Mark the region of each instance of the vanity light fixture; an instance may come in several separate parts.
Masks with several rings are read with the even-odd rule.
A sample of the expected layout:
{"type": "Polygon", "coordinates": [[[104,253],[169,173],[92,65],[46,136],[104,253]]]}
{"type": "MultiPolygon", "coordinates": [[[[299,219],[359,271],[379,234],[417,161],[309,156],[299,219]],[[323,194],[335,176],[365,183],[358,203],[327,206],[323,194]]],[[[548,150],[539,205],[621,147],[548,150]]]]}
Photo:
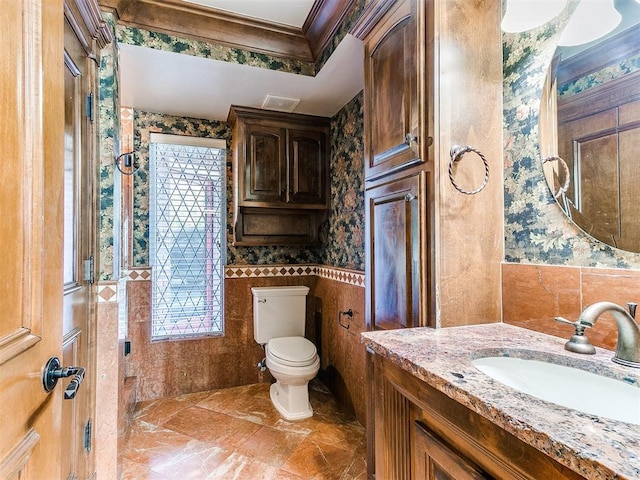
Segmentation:
{"type": "Polygon", "coordinates": [[[526,31],[543,25],[558,15],[566,6],[568,0],[507,0],[506,11],[501,24],[502,31],[509,33],[516,33],[526,31]]]}
{"type": "Polygon", "coordinates": [[[559,43],[560,46],[572,46],[585,44],[604,36],[609,33],[618,26],[622,18],[620,13],[615,9],[613,0],[582,0],[576,9],[566,26],[560,38],[559,43]]]}

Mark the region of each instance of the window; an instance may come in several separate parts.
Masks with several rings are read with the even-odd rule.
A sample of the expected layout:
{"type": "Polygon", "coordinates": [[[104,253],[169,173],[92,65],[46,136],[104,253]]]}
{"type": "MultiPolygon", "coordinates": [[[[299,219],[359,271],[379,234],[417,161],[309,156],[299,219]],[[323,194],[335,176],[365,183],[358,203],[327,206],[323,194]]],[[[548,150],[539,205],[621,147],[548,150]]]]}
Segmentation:
{"type": "Polygon", "coordinates": [[[223,334],[223,281],[224,253],[226,249],[226,145],[225,141],[192,137],[152,134],[150,148],[150,262],[152,270],[152,339],[158,339],[223,334]]]}

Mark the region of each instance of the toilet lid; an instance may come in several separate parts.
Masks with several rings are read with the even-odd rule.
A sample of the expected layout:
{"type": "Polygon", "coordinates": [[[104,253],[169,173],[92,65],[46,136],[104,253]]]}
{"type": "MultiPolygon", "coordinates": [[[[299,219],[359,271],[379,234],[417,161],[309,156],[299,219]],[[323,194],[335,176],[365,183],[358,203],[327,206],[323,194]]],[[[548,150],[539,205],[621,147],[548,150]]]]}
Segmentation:
{"type": "Polygon", "coordinates": [[[304,337],[280,337],[271,339],[268,343],[267,348],[268,353],[277,359],[288,365],[307,365],[314,362],[317,352],[315,345],[304,337]]]}

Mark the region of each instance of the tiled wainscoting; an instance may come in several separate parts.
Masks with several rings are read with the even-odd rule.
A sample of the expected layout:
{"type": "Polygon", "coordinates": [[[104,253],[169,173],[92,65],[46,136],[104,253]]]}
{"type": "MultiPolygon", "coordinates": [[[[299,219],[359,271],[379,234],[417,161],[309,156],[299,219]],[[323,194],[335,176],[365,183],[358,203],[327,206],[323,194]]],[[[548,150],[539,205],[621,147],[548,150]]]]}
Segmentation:
{"type": "MultiPolygon", "coordinates": [[[[640,303],[640,271],[634,270],[504,263],[502,269],[503,301],[503,318],[506,323],[569,339],[573,332],[573,327],[555,322],[553,318],[560,315],[574,322],[584,308],[598,301],[610,301],[625,307],[627,302],[640,303]]],[[[586,334],[594,345],[609,349],[615,349],[617,334],[615,322],[610,315],[603,315],[586,334]]]]}
{"type": "MultiPolygon", "coordinates": [[[[104,282],[97,287],[99,337],[98,346],[98,363],[99,367],[97,391],[99,399],[100,419],[96,434],[108,444],[115,445],[112,436],[125,435],[132,405],[137,402],[272,380],[268,372],[259,372],[256,365],[264,356],[264,350],[253,340],[253,313],[251,287],[259,286],[307,285],[310,289],[307,304],[307,337],[317,345],[322,364],[319,376],[344,406],[355,414],[361,425],[365,424],[364,380],[366,355],[359,339],[360,332],[364,330],[364,276],[362,272],[317,265],[226,266],[225,277],[225,336],[194,339],[152,342],[150,338],[151,302],[151,278],[149,269],[130,270],[122,282],[104,282]],[[131,344],[131,353],[125,357],[123,351],[124,335],[131,344]],[[116,389],[109,372],[118,370],[120,378],[116,389]],[[353,317],[342,316],[343,328],[338,321],[339,312],[353,311],[353,317]]],[[[110,467],[116,463],[106,457],[110,467]]]]}

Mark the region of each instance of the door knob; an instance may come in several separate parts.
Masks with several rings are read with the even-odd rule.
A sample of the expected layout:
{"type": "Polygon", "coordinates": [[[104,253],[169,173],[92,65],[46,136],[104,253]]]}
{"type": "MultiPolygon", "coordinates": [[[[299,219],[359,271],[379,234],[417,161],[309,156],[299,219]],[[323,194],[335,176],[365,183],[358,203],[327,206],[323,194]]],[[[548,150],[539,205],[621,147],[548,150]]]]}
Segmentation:
{"type": "Polygon", "coordinates": [[[65,390],[64,399],[73,399],[76,395],[80,385],[84,379],[85,369],[81,367],[61,367],[60,360],[56,357],[51,357],[47,362],[44,369],[42,379],[45,392],[51,392],[55,387],[59,379],[62,378],[73,377],[65,390]]]}

